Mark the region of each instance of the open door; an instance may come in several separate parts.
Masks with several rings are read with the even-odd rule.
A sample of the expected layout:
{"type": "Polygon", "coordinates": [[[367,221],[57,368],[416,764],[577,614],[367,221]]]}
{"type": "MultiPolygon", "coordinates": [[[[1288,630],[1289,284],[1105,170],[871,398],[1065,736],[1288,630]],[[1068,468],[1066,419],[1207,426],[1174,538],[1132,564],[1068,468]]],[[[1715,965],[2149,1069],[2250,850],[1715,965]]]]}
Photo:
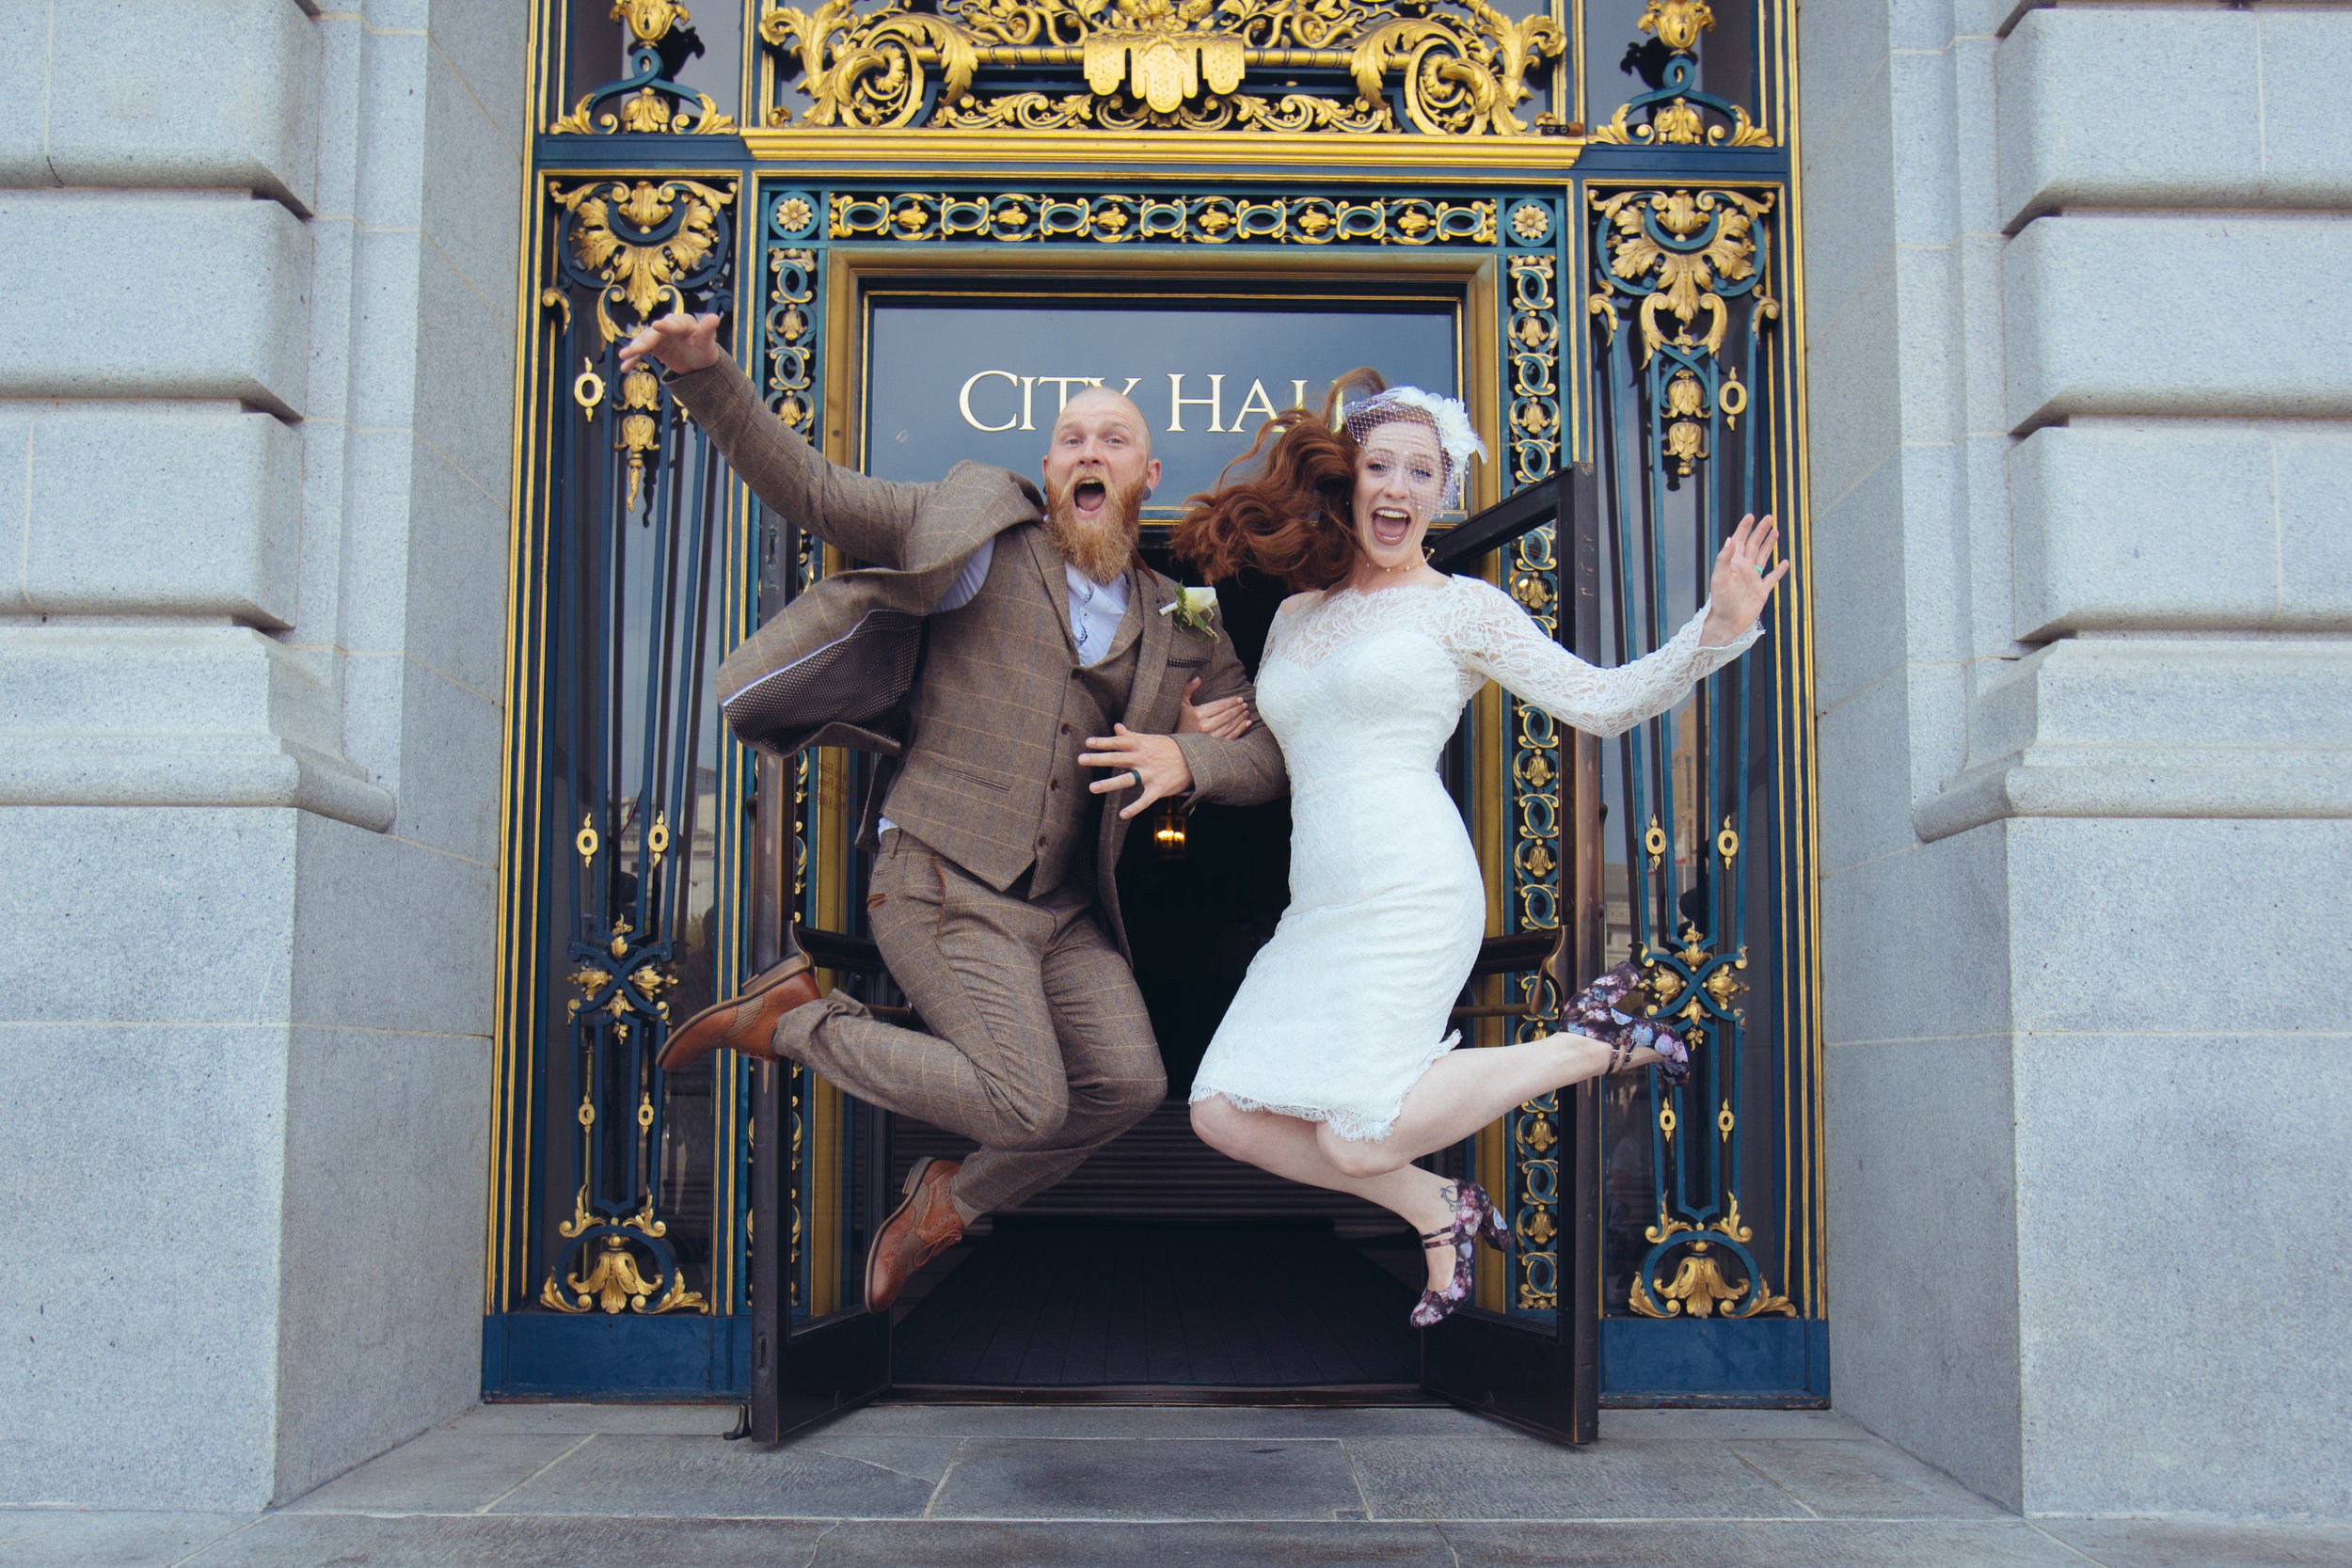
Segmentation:
{"type": "MultiPolygon", "coordinates": [[[[845,1094],[806,1068],[792,1064],[752,1064],[751,1392],[746,1436],[764,1443],[881,1392],[890,1384],[890,1316],[866,1311],[862,1275],[867,1243],[886,1213],[887,1115],[845,1094]]],[[[759,758],[755,800],[750,973],[759,974],[799,948],[798,872],[806,840],[807,781],[818,768],[815,752],[789,760],[759,758]]],[[[809,577],[801,531],[777,521],[765,554],[757,611],[763,625],[809,577]]],[[[823,979],[829,956],[811,942],[810,951],[823,979]]]]}
{"type": "MultiPolygon", "coordinates": [[[[1548,1316],[1500,1314],[1469,1305],[1423,1335],[1423,1383],[1438,1395],[1571,1444],[1590,1443],[1597,1435],[1599,1381],[1598,1319],[1601,1225],[1598,1165],[1600,1098],[1590,1082],[1557,1097],[1560,1276],[1556,1308],[1548,1316]]],[[[1549,522],[1563,569],[1555,634],[1581,657],[1598,662],[1597,475],[1588,464],[1520,491],[1449,533],[1436,547],[1432,563],[1446,571],[1465,571],[1481,557],[1549,522]]],[[[1599,971],[1604,934],[1597,740],[1576,734],[1567,737],[1560,847],[1561,917],[1568,935],[1550,960],[1561,994],[1568,995],[1599,971]]],[[[1479,1269],[1509,1268],[1511,1263],[1480,1247],[1479,1269]]]]}
{"type": "MultiPolygon", "coordinates": [[[[890,1318],[865,1310],[862,1266],[867,1242],[881,1220],[887,1136],[884,1114],[844,1094],[803,1066],[753,1063],[751,1286],[753,1330],[749,1437],[765,1442],[883,1390],[890,1377],[890,1318]]],[[[793,861],[792,766],[765,757],[760,762],[755,848],[754,946],[757,972],[781,960],[797,942],[787,911],[793,861]]]]}

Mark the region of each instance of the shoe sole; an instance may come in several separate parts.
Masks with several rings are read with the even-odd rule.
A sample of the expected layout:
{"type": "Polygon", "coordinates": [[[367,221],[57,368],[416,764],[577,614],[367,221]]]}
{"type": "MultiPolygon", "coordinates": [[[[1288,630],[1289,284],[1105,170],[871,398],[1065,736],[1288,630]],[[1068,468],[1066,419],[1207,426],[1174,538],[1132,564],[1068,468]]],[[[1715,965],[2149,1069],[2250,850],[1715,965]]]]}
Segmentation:
{"type": "Polygon", "coordinates": [[[870,1312],[885,1311],[888,1306],[877,1307],[874,1303],[874,1275],[881,1245],[892,1224],[913,1205],[919,1191],[924,1175],[936,1161],[935,1157],[927,1156],[916,1159],[902,1185],[902,1201],[884,1221],[869,1248],[864,1282],[866,1309],[870,1312]]]}
{"type": "MultiPolygon", "coordinates": [[[[803,954],[795,968],[789,959],[775,966],[757,979],[752,988],[733,997],[717,1002],[700,1010],[670,1034],[655,1064],[662,1070],[673,1070],[678,1046],[703,1022],[723,1011],[739,1011],[745,1004],[755,1002],[778,987],[810,972],[813,966],[803,954]]],[[[712,1050],[727,1048],[720,1045],[712,1050]]]]}

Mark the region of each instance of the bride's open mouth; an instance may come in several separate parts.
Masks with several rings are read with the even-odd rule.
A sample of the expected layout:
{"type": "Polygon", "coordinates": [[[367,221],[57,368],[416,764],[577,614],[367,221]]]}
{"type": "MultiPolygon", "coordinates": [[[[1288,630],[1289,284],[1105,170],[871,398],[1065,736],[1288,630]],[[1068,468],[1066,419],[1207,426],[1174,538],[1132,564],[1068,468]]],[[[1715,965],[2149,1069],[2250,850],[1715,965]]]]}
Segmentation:
{"type": "Polygon", "coordinates": [[[1107,496],[1107,487],[1100,478],[1085,477],[1075,481],[1072,490],[1072,501],[1073,509],[1080,519],[1091,523],[1101,517],[1107,496]]]}
{"type": "Polygon", "coordinates": [[[1374,511],[1371,517],[1371,530],[1375,544],[1382,549],[1400,548],[1410,536],[1414,521],[1407,512],[1391,508],[1380,508],[1374,511]]]}

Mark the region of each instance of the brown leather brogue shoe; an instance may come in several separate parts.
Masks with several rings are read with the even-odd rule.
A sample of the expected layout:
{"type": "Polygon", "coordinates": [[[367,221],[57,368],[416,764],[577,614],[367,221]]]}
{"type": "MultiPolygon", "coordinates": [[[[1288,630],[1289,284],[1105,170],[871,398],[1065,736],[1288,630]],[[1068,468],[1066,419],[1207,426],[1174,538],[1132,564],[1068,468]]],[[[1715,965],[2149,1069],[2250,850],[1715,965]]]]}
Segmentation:
{"type": "Polygon", "coordinates": [[[909,1280],[933,1256],[962,1239],[963,1224],[948,1195],[961,1163],[926,1157],[917,1161],[905,1180],[905,1198],[877,1233],[866,1260],[866,1286],[867,1310],[886,1313],[909,1280]]]}
{"type": "Polygon", "coordinates": [[[798,953],[755,977],[740,994],[701,1010],[671,1033],[657,1061],[662,1071],[676,1071],[718,1049],[731,1049],[758,1060],[780,1061],[771,1042],[774,1028],[787,1012],[819,998],[809,958],[798,953]]]}

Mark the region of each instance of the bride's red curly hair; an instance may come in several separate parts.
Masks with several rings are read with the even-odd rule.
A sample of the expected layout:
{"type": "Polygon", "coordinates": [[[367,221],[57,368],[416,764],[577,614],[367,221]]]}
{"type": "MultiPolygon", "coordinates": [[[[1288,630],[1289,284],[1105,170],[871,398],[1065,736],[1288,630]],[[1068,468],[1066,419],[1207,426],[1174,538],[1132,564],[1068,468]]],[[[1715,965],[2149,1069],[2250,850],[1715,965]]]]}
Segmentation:
{"type": "Polygon", "coordinates": [[[1354,524],[1353,502],[1359,447],[1335,416],[1343,400],[1360,400],[1387,388],[1384,378],[1371,368],[1359,368],[1337,378],[1320,414],[1302,409],[1285,411],[1262,426],[1250,449],[1227,467],[1215,492],[1188,498],[1189,509],[1172,531],[1171,552],[1215,584],[1251,570],[1297,591],[1333,587],[1349,574],[1360,553],[1354,524]],[[1231,480],[1235,469],[1247,470],[1259,464],[1256,473],[1231,480]]]}

